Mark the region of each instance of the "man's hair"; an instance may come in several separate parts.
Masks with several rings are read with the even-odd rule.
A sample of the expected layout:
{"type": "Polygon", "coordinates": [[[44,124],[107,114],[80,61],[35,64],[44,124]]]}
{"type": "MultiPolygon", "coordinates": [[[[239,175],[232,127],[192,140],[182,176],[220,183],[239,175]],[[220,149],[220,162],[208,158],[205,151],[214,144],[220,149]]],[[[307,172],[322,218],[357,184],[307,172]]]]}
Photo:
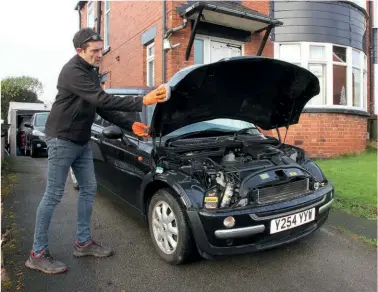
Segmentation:
{"type": "Polygon", "coordinates": [[[81,48],[85,50],[88,46],[88,42],[83,43],[84,41],[92,36],[96,36],[101,39],[101,37],[96,31],[91,28],[83,28],[74,34],[73,43],[75,49],[77,48],[81,48]]]}

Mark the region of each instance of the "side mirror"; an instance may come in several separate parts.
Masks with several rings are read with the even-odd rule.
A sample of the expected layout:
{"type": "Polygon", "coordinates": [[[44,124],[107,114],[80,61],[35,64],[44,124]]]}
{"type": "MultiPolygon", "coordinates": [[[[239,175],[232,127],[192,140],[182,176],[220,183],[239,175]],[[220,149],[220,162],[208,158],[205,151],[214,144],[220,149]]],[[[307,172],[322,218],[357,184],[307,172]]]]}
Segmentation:
{"type": "Polygon", "coordinates": [[[27,128],[32,128],[32,125],[30,123],[26,123],[23,125],[27,128]]]}
{"type": "Polygon", "coordinates": [[[119,127],[115,126],[110,126],[103,129],[102,133],[104,136],[105,137],[109,139],[118,139],[123,137],[123,133],[122,131],[119,127]]]}

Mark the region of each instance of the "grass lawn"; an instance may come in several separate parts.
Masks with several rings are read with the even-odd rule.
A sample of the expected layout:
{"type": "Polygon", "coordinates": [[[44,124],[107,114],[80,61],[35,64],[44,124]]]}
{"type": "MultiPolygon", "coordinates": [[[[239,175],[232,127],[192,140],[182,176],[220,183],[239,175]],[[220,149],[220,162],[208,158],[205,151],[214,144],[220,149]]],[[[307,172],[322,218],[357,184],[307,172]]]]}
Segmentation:
{"type": "Polygon", "coordinates": [[[327,160],[317,160],[316,162],[322,169],[327,177],[335,186],[335,197],[336,201],[333,208],[341,209],[348,213],[362,217],[372,219],[377,219],[377,149],[370,149],[358,155],[345,155],[335,158],[327,160]]]}

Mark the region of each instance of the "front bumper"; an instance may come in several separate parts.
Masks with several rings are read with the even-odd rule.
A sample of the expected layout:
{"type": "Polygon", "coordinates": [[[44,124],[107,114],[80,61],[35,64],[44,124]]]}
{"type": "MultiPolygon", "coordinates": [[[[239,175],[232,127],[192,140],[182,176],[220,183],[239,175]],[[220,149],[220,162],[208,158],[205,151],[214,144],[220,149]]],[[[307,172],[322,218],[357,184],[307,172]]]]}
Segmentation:
{"type": "Polygon", "coordinates": [[[33,137],[31,141],[31,145],[33,146],[34,150],[42,152],[46,152],[47,150],[47,145],[45,141],[41,138],[37,137],[33,137]]]}
{"type": "Polygon", "coordinates": [[[298,240],[309,235],[321,227],[327,220],[330,208],[334,200],[333,195],[333,185],[325,186],[306,200],[304,197],[300,201],[296,200],[279,204],[267,211],[261,213],[261,209],[252,207],[248,209],[236,210],[225,212],[220,211],[216,212],[203,210],[199,211],[187,211],[195,240],[198,248],[201,254],[206,257],[241,254],[264,250],[272,248],[298,240]],[[270,234],[270,224],[272,220],[290,215],[307,210],[315,207],[315,216],[314,220],[302,225],[280,232],[270,234]],[[222,221],[229,216],[235,217],[235,226],[231,228],[225,228],[222,221]]]}

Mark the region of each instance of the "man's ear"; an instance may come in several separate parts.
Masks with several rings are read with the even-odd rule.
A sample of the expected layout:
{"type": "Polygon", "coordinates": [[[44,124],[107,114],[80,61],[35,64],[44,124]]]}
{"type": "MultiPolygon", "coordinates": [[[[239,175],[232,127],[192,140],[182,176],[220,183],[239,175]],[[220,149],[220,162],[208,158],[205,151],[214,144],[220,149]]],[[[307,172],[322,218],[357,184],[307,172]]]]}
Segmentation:
{"type": "Polygon", "coordinates": [[[76,52],[79,54],[81,54],[83,51],[83,49],[81,48],[76,48],[76,52]]]}

